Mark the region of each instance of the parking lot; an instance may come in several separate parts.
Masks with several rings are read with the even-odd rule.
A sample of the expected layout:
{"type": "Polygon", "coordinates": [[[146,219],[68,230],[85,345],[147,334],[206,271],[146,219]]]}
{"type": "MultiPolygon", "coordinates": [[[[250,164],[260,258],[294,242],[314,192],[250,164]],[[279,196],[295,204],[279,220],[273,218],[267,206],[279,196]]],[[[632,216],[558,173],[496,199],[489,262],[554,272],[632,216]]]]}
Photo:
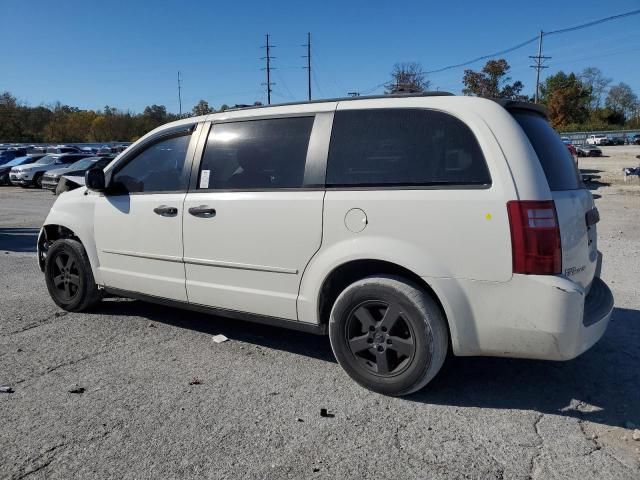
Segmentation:
{"type": "Polygon", "coordinates": [[[178,310],[129,300],[109,299],[91,314],[65,313],[49,299],[35,256],[36,235],[55,197],[45,191],[0,186],[0,385],[12,387],[14,393],[0,393],[0,478],[178,478],[477,478],[640,479],[640,432],[633,434],[640,426],[640,224],[640,180],[622,177],[622,166],[638,166],[639,146],[603,147],[604,157],[580,159],[580,167],[593,176],[591,184],[600,213],[599,248],[604,252],[603,276],[614,292],[617,305],[607,334],[595,347],[577,359],[565,363],[487,358],[451,358],[442,372],[425,390],[404,398],[388,398],[363,389],[350,380],[335,361],[327,338],[178,310]],[[215,344],[211,336],[222,333],[230,340],[215,344]]]}

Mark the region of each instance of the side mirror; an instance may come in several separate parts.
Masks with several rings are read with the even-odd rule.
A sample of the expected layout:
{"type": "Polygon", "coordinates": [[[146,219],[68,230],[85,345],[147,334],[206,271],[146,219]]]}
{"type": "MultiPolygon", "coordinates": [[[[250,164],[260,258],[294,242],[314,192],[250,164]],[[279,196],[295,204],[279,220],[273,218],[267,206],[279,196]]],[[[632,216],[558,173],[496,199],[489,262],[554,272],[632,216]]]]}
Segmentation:
{"type": "Polygon", "coordinates": [[[86,171],[85,176],[85,186],[90,190],[100,192],[104,192],[106,189],[106,182],[104,172],[101,168],[93,168],[86,171]]]}

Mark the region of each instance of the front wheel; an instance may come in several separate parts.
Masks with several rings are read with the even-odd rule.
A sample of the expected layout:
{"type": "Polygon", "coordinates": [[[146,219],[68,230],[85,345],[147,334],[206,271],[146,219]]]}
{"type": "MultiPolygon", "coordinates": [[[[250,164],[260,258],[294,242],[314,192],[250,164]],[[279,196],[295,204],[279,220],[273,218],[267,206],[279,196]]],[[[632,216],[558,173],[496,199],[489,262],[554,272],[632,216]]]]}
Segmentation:
{"type": "Polygon", "coordinates": [[[40,174],[36,174],[33,180],[33,186],[36,188],[42,189],[42,181],[43,175],[41,172],[40,174]]]}
{"type": "Polygon", "coordinates": [[[68,311],[77,312],[86,310],[98,303],[101,299],[101,294],[95,282],[89,260],[85,250],[79,241],[72,239],[61,239],[54,242],[47,252],[44,271],[47,287],[51,297],[58,306],[68,311]]]}
{"type": "Polygon", "coordinates": [[[390,276],[378,276],[365,278],[347,287],[338,297],[332,309],[329,326],[331,345],[337,360],[351,378],[366,388],[384,394],[396,396],[406,395],[421,389],[438,373],[444,362],[448,348],[448,334],[444,317],[439,307],[430,295],[418,286],[400,277],[390,276]]]}

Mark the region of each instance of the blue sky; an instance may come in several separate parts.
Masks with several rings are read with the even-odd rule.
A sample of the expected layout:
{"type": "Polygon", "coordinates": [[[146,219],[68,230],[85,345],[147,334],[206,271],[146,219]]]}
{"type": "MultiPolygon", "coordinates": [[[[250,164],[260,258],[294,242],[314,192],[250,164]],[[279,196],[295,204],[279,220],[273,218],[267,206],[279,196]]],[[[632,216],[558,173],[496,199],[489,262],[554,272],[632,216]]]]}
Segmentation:
{"type": "MultiPolygon", "coordinates": [[[[271,34],[274,47],[273,103],[306,99],[306,71],[302,69],[306,32],[312,32],[314,98],[344,96],[349,91],[367,91],[387,80],[394,62],[417,61],[428,71],[510,47],[536,35],[539,30],[553,30],[640,8],[640,0],[507,2],[500,0],[491,2],[361,1],[251,1],[105,0],[0,0],[0,91],[8,90],[31,106],[56,101],[84,108],[100,109],[106,105],[138,111],[153,103],[166,105],[169,111],[178,112],[176,76],[179,69],[183,77],[183,110],[189,110],[201,97],[214,105],[265,101],[262,49],[265,33],[271,34]]],[[[588,66],[597,66],[615,82],[624,81],[640,96],[640,14],[587,29],[545,39],[544,54],[553,56],[542,76],[561,70],[577,72],[588,66]]],[[[534,44],[505,56],[512,66],[512,78],[524,81],[527,93],[533,92],[535,77],[528,55],[534,55],[538,46],[534,44]]],[[[460,93],[464,67],[429,76],[434,88],[460,93]]],[[[466,68],[480,69],[483,61],[466,68]]]]}

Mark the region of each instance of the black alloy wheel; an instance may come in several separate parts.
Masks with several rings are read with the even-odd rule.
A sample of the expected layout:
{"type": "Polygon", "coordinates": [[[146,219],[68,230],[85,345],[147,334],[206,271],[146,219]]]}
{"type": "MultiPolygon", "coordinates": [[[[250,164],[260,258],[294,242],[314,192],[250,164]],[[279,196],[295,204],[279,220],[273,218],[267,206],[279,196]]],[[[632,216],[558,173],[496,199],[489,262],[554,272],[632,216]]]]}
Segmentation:
{"type": "Polygon", "coordinates": [[[350,315],[346,323],[346,335],[352,355],[369,371],[379,376],[389,377],[402,373],[408,366],[414,357],[416,348],[415,335],[411,326],[407,321],[400,305],[396,303],[389,304],[381,301],[367,301],[356,307],[350,315]]]}

